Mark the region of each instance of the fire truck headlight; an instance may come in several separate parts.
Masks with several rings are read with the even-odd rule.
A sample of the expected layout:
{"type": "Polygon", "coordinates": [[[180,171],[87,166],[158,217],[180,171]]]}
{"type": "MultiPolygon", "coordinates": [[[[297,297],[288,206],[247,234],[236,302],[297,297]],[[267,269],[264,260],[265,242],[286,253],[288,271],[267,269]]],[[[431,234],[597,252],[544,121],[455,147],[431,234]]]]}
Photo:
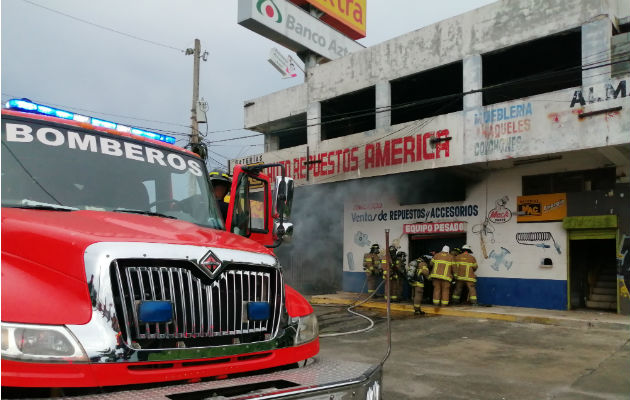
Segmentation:
{"type": "Polygon", "coordinates": [[[1,332],[1,354],[3,358],[16,360],[31,361],[54,362],[87,362],[88,360],[86,353],[76,339],[65,326],[2,323],[1,332]]]}
{"type": "Polygon", "coordinates": [[[317,318],[314,312],[310,314],[305,316],[294,318],[298,320],[297,336],[296,334],[295,344],[297,345],[309,342],[313,340],[318,337],[319,331],[317,318]]]}

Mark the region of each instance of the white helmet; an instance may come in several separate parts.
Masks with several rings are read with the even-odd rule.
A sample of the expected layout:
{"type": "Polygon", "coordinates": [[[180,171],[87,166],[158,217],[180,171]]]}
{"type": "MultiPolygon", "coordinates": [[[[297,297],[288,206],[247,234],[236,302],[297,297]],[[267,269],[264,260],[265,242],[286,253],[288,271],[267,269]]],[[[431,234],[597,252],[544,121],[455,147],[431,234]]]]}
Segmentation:
{"type": "Polygon", "coordinates": [[[471,253],[472,253],[472,250],[470,245],[466,244],[463,247],[462,245],[462,250],[465,250],[471,253]]]}
{"type": "Polygon", "coordinates": [[[442,252],[444,252],[449,253],[450,251],[450,250],[449,246],[445,245],[442,250],[442,252]]]}

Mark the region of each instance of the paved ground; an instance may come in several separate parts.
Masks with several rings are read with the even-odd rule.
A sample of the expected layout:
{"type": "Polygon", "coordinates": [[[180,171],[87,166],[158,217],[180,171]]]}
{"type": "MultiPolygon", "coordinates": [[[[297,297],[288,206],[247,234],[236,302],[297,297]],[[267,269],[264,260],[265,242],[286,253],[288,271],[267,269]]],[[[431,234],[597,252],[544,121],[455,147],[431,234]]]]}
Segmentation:
{"type": "MultiPolygon", "coordinates": [[[[534,323],[437,315],[414,317],[408,312],[396,312],[392,321],[392,352],[384,367],[384,398],[388,400],[430,398],[455,399],[630,399],[630,330],[548,325],[534,323]]],[[[375,326],[372,331],[346,336],[321,338],[321,355],[375,364],[386,352],[386,325],[383,310],[358,310],[374,318],[375,326]]],[[[315,305],[322,334],[352,330],[368,326],[368,321],[347,313],[344,307],[330,307],[315,305]]]]}

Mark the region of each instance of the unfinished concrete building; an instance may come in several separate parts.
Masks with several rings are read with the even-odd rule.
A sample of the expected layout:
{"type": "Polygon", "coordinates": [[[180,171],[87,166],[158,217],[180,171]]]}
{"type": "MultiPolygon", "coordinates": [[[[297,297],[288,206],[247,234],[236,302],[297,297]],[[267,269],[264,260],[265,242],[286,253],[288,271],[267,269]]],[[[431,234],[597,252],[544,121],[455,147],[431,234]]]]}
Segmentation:
{"type": "Polygon", "coordinates": [[[316,292],[335,290],[360,291],[365,278],[360,261],[372,242],[384,246],[384,229],[390,229],[390,240],[412,259],[447,246],[471,245],[479,266],[477,272],[480,303],[555,309],[603,308],[630,314],[628,297],[630,224],[630,2],[610,0],[556,1],[504,0],[434,24],[330,62],[309,68],[303,84],[245,102],[245,128],[265,134],[265,151],[258,160],[283,163],[297,183],[294,243],[287,247],[301,255],[280,259],[301,289],[316,292]]]}

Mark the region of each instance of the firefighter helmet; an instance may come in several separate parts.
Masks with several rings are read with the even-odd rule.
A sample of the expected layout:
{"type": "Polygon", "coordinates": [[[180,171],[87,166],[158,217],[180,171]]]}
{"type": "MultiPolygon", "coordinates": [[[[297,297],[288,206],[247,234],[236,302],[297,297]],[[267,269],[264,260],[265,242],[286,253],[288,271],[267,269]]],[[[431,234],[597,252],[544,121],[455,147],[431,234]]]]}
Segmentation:
{"type": "Polygon", "coordinates": [[[228,187],[231,183],[231,179],[229,175],[228,175],[226,171],[218,169],[215,169],[209,173],[209,180],[213,183],[211,184],[223,183],[228,185],[228,187]]]}
{"type": "Polygon", "coordinates": [[[468,251],[469,253],[473,253],[473,252],[470,245],[466,244],[463,246],[462,246],[461,250],[464,251],[468,251]]]}
{"type": "Polygon", "coordinates": [[[449,253],[450,251],[450,250],[449,246],[445,245],[444,247],[443,245],[442,252],[449,253]]]}

